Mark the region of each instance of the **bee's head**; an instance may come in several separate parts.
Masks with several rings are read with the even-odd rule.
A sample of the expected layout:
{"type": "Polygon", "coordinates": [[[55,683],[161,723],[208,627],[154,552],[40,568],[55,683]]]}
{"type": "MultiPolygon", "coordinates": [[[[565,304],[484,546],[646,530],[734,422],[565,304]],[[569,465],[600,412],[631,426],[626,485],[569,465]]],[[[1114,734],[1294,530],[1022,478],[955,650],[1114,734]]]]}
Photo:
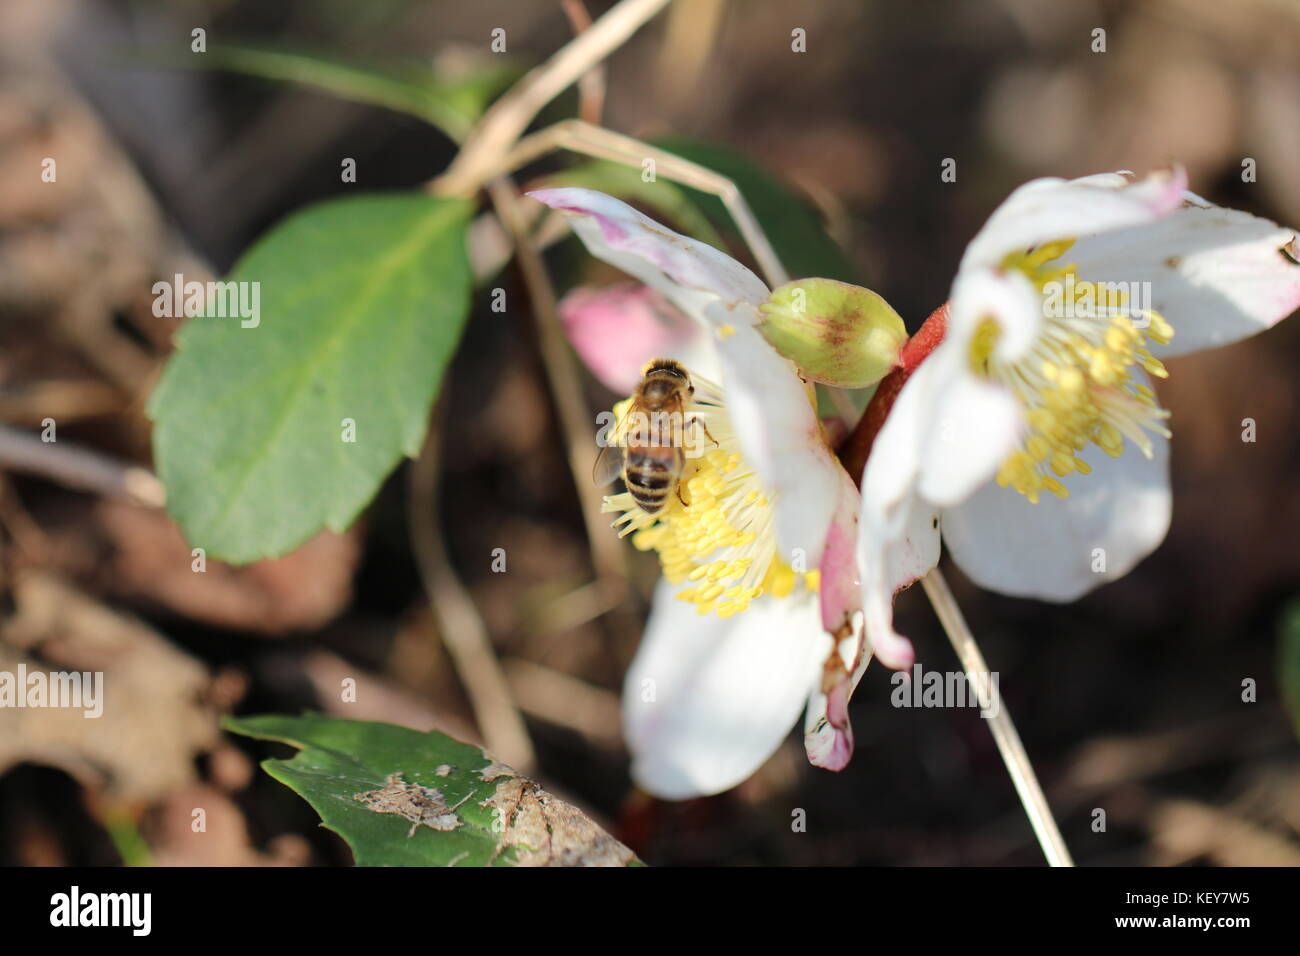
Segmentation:
{"type": "Polygon", "coordinates": [[[655,377],[649,379],[642,388],[642,394],[646,400],[661,400],[669,397],[680,390],[680,385],[663,377],[655,377]]]}

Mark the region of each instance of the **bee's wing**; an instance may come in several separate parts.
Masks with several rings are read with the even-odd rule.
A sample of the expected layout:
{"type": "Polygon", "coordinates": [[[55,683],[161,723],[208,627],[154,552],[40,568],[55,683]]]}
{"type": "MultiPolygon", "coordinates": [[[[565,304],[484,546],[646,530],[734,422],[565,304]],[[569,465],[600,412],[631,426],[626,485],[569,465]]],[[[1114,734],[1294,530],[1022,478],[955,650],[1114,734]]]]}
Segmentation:
{"type": "Polygon", "coordinates": [[[592,475],[593,483],[600,488],[609,485],[622,473],[624,464],[624,451],[621,445],[607,444],[601,447],[594,466],[592,475]]]}

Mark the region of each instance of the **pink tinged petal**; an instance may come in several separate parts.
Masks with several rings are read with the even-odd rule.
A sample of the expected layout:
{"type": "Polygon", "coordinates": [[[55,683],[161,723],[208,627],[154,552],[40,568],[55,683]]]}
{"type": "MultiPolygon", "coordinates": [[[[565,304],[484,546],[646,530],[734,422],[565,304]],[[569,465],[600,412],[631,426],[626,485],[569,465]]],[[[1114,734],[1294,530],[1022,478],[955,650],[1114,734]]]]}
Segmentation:
{"type": "Polygon", "coordinates": [[[685,316],[654,289],[634,283],[599,288],[577,287],[559,302],[559,314],[569,340],[584,362],[604,385],[617,394],[630,394],[639,382],[646,362],[659,357],[678,359],[693,372],[714,380],[719,374],[707,332],[685,316]]]}
{"type": "Polygon", "coordinates": [[[840,638],[834,650],[823,666],[821,684],[809,698],[805,723],[805,749],[811,764],[838,772],[848,764],[854,749],[853,733],[848,714],[849,700],[871,657],[863,637],[864,618],[860,611],[862,594],[856,554],[860,505],[858,492],[848,475],[841,470],[840,494],[821,559],[819,595],[823,630],[840,638]]]}
{"type": "Polygon", "coordinates": [[[862,638],[862,621],[859,616],[850,636],[846,637],[833,652],[840,660],[827,662],[837,666],[823,668],[823,683],[830,677],[830,687],[820,687],[809,697],[804,726],[805,751],[811,764],[835,772],[843,770],[851,759],[855,744],[848,708],[849,702],[869,663],[871,655],[862,638]]]}
{"type": "Polygon", "coordinates": [[[840,633],[852,620],[855,613],[861,609],[861,583],[857,565],[857,549],[860,500],[857,489],[847,474],[841,469],[839,498],[819,564],[819,595],[822,625],[827,632],[833,634],[840,633]]]}
{"type": "Polygon", "coordinates": [[[809,700],[804,738],[806,755],[811,765],[835,772],[843,770],[849,763],[855,748],[855,740],[847,708],[852,689],[847,680],[837,683],[828,695],[819,693],[809,700]]]}
{"type": "Polygon", "coordinates": [[[1096,281],[1150,284],[1150,307],[1161,313],[1176,330],[1171,345],[1152,348],[1161,358],[1228,344],[1273,326],[1300,307],[1300,267],[1295,260],[1295,231],[1241,211],[1211,206],[1187,205],[1162,221],[1081,241],[1068,254],[1078,265],[1081,278],[1096,281]]]}
{"type": "Polygon", "coordinates": [[[575,232],[593,254],[659,290],[691,317],[705,323],[704,307],[718,299],[728,311],[741,302],[756,306],[768,297],[768,288],[749,269],[724,253],[704,243],[676,233],[615,198],[593,190],[573,188],[535,190],[528,195],[567,215],[575,232]]]}
{"type": "Polygon", "coordinates": [[[831,647],[831,640],[820,628],[817,601],[810,596],[782,599],[759,597],[746,611],[725,620],[697,615],[691,606],[674,598],[674,587],[660,581],[642,643],[625,680],[623,696],[624,731],[633,757],[632,775],[640,787],[664,799],[684,799],[721,792],[745,780],[777,749],[795,724],[831,647]]]}
{"type": "Polygon", "coordinates": [[[894,630],[892,620],[893,595],[936,566],[939,556],[939,510],[918,495],[917,487],[928,444],[932,444],[932,406],[936,392],[941,388],[944,363],[933,364],[937,349],[906,382],[876,439],[864,470],[857,556],[863,588],[862,597],[867,640],[884,665],[895,668],[910,667],[915,655],[909,641],[894,630]]]}
{"type": "Polygon", "coordinates": [[[1073,474],[1061,480],[1071,491],[1066,500],[1044,495],[1036,505],[1013,490],[989,483],[960,506],[943,511],[943,535],[950,554],[969,578],[982,587],[1013,596],[1064,602],[1072,601],[1104,583],[1122,577],[1162,542],[1170,522],[1172,502],[1168,474],[1168,440],[1153,435],[1153,459],[1148,459],[1130,445],[1119,459],[1113,459],[1092,444],[1079,455],[1094,469],[1090,475],[1073,474]]]}
{"type": "Polygon", "coordinates": [[[1072,182],[1053,178],[1034,180],[1016,189],[991,216],[966,250],[959,271],[981,266],[997,266],[1007,254],[1059,239],[1085,236],[1153,221],[1169,214],[1179,207],[1187,184],[1185,172],[1179,168],[1152,174],[1138,182],[1128,182],[1113,174],[1090,177],[1072,182]]]}
{"type": "MultiPolygon", "coordinates": [[[[894,594],[909,586],[937,566],[940,554],[940,510],[918,495],[909,495],[897,508],[878,536],[880,543],[870,558],[875,564],[862,574],[867,639],[871,649],[882,664],[892,669],[907,669],[914,663],[915,653],[910,641],[894,630],[892,615],[894,594]]],[[[859,561],[866,561],[860,546],[859,561]]]]}

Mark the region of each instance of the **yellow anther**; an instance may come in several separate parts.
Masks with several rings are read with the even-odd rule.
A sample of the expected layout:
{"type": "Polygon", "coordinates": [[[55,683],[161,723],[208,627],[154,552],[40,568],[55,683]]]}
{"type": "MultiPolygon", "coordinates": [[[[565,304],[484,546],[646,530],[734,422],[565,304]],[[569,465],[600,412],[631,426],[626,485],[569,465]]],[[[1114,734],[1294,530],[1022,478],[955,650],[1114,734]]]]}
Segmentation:
{"type": "Polygon", "coordinates": [[[1144,454],[1151,455],[1151,443],[1146,434],[1170,435],[1163,421],[1169,414],[1158,406],[1154,391],[1136,377],[1139,369],[1159,378],[1168,377],[1166,367],[1150,350],[1151,344],[1168,345],[1175,331],[1163,315],[1153,310],[1136,308],[1128,291],[1118,284],[1080,280],[1075,265],[1056,261],[1074,244],[1072,239],[1063,239],[1004,257],[1003,269],[1022,272],[1044,294],[1044,305],[1067,310],[1062,316],[1045,307],[1043,329],[1025,357],[1013,363],[997,360],[992,351],[1000,327],[990,318],[982,319],[970,341],[970,364],[976,374],[1002,380],[1024,405],[1027,430],[1022,446],[1008,455],[995,476],[1000,486],[1009,487],[1036,503],[1044,491],[1063,498],[1070,492],[1059,479],[1072,474],[1089,475],[1093,469],[1077,454],[1091,443],[1113,458],[1123,454],[1127,436],[1144,454]]]}
{"type": "Polygon", "coordinates": [[[1174,329],[1164,318],[1161,314],[1153,310],[1147,310],[1143,314],[1148,320],[1148,336],[1154,341],[1162,345],[1168,345],[1172,340],[1174,333],[1174,329]]]}
{"type": "MultiPolygon", "coordinates": [[[[758,479],[739,452],[737,441],[722,408],[715,403],[688,408],[688,413],[708,416],[709,436],[716,445],[690,461],[676,493],[669,495],[660,511],[648,514],[626,493],[607,498],[602,510],[619,514],[612,523],[621,535],[629,535],[639,549],[657,551],[666,581],[683,587],[675,596],[693,605],[699,614],[716,614],[723,619],[745,611],[759,595],[788,596],[801,586],[816,588],[815,578],[796,573],[777,558],[772,503],[758,479]]],[[[625,412],[628,403],[619,403],[625,412]]]]}
{"type": "Polygon", "coordinates": [[[1076,367],[1067,367],[1061,370],[1060,376],[1058,381],[1061,388],[1070,392],[1076,392],[1082,389],[1085,383],[1085,378],[1082,372],[1076,367]]]}
{"type": "Polygon", "coordinates": [[[790,567],[777,558],[771,564],[762,586],[767,591],[777,597],[785,597],[792,593],[797,582],[797,575],[790,567]]]}
{"type": "Polygon", "coordinates": [[[1066,476],[1074,471],[1074,458],[1061,452],[1054,453],[1050,460],[1050,466],[1055,473],[1059,476],[1066,476]]]}
{"type": "Polygon", "coordinates": [[[1044,479],[1043,483],[1047,490],[1057,497],[1063,499],[1069,497],[1069,490],[1058,480],[1052,477],[1048,477],[1044,479]]]}
{"type": "Polygon", "coordinates": [[[969,360],[973,371],[977,374],[983,374],[987,369],[987,364],[1001,332],[1000,327],[994,319],[987,317],[981,320],[971,338],[969,356],[969,360]]]}

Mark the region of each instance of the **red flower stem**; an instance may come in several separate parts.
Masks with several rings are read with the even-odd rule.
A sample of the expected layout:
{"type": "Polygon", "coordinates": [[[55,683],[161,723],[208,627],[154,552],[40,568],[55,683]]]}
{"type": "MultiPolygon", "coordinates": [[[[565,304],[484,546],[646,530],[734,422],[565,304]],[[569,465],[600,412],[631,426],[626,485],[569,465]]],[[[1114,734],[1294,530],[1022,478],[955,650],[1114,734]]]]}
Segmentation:
{"type": "Polygon", "coordinates": [[[949,305],[945,303],[933,312],[900,351],[898,364],[879,384],[857,425],[838,451],[842,464],[856,483],[860,484],[864,468],[874,441],[905,382],[921,363],[943,339],[946,333],[949,305]]]}

